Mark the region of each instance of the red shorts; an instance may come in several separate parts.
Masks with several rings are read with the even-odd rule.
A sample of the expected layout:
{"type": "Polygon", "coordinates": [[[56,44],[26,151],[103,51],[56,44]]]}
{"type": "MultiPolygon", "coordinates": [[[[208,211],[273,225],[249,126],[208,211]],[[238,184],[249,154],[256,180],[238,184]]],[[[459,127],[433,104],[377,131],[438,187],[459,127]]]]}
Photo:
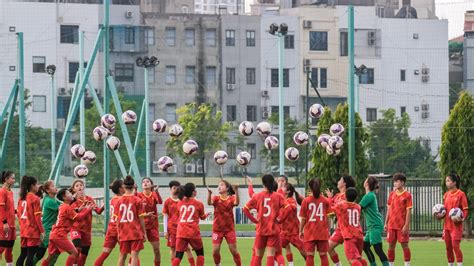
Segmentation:
{"type": "Polygon", "coordinates": [[[343,244],[344,240],[344,238],[343,238],[341,230],[338,228],[336,228],[336,229],[331,236],[329,240],[330,241],[334,242],[338,244],[343,244]]]}
{"type": "Polygon", "coordinates": [[[144,249],[143,240],[132,240],[128,241],[119,241],[120,251],[121,254],[129,254],[132,252],[136,252],[141,250],[144,249]]]}
{"type": "Polygon", "coordinates": [[[236,235],[235,231],[221,232],[217,232],[213,231],[212,236],[212,243],[215,244],[221,244],[224,238],[225,238],[228,244],[235,244],[237,240],[236,239],[236,235]]]}
{"type": "Polygon", "coordinates": [[[289,246],[287,245],[291,244],[297,248],[298,250],[302,250],[304,249],[304,245],[303,242],[298,235],[280,235],[281,241],[281,246],[284,247],[289,246]]]}
{"type": "Polygon", "coordinates": [[[76,249],[72,243],[67,239],[50,239],[48,247],[48,253],[51,254],[59,254],[62,252],[68,252],[70,255],[76,249]]]}
{"type": "Polygon", "coordinates": [[[88,233],[81,231],[76,230],[72,230],[70,233],[71,240],[80,239],[81,241],[81,246],[85,247],[90,246],[91,246],[91,234],[90,232],[88,233]]]}
{"type": "Polygon", "coordinates": [[[267,247],[272,247],[277,249],[281,249],[281,244],[280,237],[279,235],[275,235],[267,236],[257,235],[255,239],[254,247],[259,250],[264,249],[267,247]]]}
{"type": "Polygon", "coordinates": [[[361,258],[361,253],[363,249],[364,244],[364,240],[362,239],[345,239],[344,242],[344,248],[345,254],[348,260],[349,261],[356,260],[360,258],[361,258]]]}
{"type": "Polygon", "coordinates": [[[186,238],[177,238],[176,241],[176,247],[175,245],[176,252],[184,252],[188,249],[188,245],[190,245],[194,250],[198,250],[203,248],[203,243],[201,238],[196,238],[192,239],[186,238]]]}
{"type": "Polygon", "coordinates": [[[29,238],[21,237],[21,247],[33,247],[38,246],[42,243],[41,242],[40,238],[29,238]]]}
{"type": "Polygon", "coordinates": [[[390,229],[389,229],[387,233],[387,242],[389,243],[393,243],[397,241],[397,239],[399,243],[408,243],[409,241],[409,232],[405,233],[406,234],[402,233],[402,230],[390,229]]]}
{"type": "Polygon", "coordinates": [[[108,248],[111,249],[115,248],[115,247],[118,242],[118,238],[117,236],[107,235],[106,234],[105,240],[103,246],[104,248],[108,248]]]}
{"type": "Polygon", "coordinates": [[[442,238],[446,241],[445,242],[457,241],[461,241],[463,236],[463,232],[460,230],[449,230],[445,229],[443,230],[443,234],[442,238]]]}
{"type": "Polygon", "coordinates": [[[312,241],[308,241],[304,242],[304,248],[305,252],[314,252],[315,250],[315,249],[319,252],[325,253],[329,251],[329,245],[328,240],[314,240],[312,241]]]}
{"type": "Polygon", "coordinates": [[[167,246],[170,247],[174,248],[176,245],[176,232],[170,233],[169,231],[168,233],[167,246]]]}
{"type": "Polygon", "coordinates": [[[4,227],[0,228],[1,231],[0,236],[0,242],[1,240],[6,241],[11,241],[16,240],[16,228],[14,227],[9,227],[9,229],[8,233],[5,234],[4,230],[3,232],[3,228],[4,227]]]}
{"type": "Polygon", "coordinates": [[[150,229],[146,229],[146,233],[147,239],[149,242],[154,242],[159,241],[159,232],[158,228],[152,228],[150,229]]]}

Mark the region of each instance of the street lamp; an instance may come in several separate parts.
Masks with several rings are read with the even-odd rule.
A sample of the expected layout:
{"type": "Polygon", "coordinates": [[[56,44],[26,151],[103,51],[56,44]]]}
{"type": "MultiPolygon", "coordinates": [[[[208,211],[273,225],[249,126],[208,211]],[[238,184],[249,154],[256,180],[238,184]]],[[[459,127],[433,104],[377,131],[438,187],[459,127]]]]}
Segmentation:
{"type": "Polygon", "coordinates": [[[368,68],[364,65],[363,64],[358,67],[354,65],[354,69],[355,89],[355,111],[358,112],[359,112],[359,80],[361,75],[369,73],[368,72],[368,68]]]}
{"type": "Polygon", "coordinates": [[[51,162],[54,166],[55,156],[55,145],[56,147],[55,140],[56,117],[55,112],[55,103],[56,93],[54,75],[56,70],[56,66],[54,65],[48,65],[45,70],[45,71],[51,78],[51,104],[50,108],[51,114],[51,162]]]}

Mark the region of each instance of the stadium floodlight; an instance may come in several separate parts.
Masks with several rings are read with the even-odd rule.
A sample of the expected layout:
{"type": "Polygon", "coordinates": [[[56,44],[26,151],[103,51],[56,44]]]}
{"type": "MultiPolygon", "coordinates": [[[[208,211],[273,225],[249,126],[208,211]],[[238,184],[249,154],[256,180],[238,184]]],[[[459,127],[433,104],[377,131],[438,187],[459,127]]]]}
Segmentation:
{"type": "Polygon", "coordinates": [[[363,74],[367,74],[368,72],[368,68],[364,65],[363,64],[359,67],[355,66],[354,65],[355,75],[359,76],[363,74]]]}
{"type": "Polygon", "coordinates": [[[138,67],[142,67],[143,65],[143,58],[142,57],[138,57],[136,60],[136,64],[138,67]]]}
{"type": "Polygon", "coordinates": [[[158,57],[152,56],[150,58],[152,68],[153,67],[158,66],[160,62],[157,58],[158,57]]]}
{"type": "Polygon", "coordinates": [[[280,31],[279,31],[282,35],[286,35],[288,32],[288,25],[286,23],[282,23],[280,26],[280,31]]]}
{"type": "Polygon", "coordinates": [[[279,28],[277,24],[276,23],[272,23],[270,26],[269,31],[270,34],[275,35],[278,31],[279,28]]]}
{"type": "Polygon", "coordinates": [[[151,61],[149,57],[144,57],[143,60],[143,64],[145,68],[147,68],[151,66],[151,61]]]}
{"type": "Polygon", "coordinates": [[[46,68],[46,73],[52,76],[54,75],[56,70],[56,66],[54,65],[48,65],[46,68]]]}

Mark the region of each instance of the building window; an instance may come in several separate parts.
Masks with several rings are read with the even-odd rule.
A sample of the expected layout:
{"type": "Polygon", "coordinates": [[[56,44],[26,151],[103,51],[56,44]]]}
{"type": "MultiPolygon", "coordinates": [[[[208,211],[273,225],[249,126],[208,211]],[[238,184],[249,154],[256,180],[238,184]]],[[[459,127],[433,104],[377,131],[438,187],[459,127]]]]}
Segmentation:
{"type": "Polygon", "coordinates": [[[404,106],[400,107],[400,116],[403,116],[404,113],[406,113],[406,108],[407,107],[404,106]]]}
{"type": "Polygon", "coordinates": [[[382,6],[377,6],[376,9],[376,16],[381,17],[379,18],[384,18],[385,16],[385,10],[383,9],[386,9],[382,6]]]}
{"type": "Polygon", "coordinates": [[[37,95],[33,96],[33,112],[46,112],[46,96],[35,96],[37,95]]]}
{"type": "Polygon", "coordinates": [[[237,152],[236,145],[234,144],[229,144],[231,143],[227,144],[227,150],[229,159],[234,159],[236,158],[236,154],[237,152]]]}
{"type": "Polygon", "coordinates": [[[149,107],[148,112],[149,122],[153,122],[155,119],[155,113],[156,105],[153,103],[149,103],[149,107]]]}
{"type": "Polygon", "coordinates": [[[134,44],[135,42],[135,31],[133,27],[126,27],[125,30],[125,43],[128,44],[134,44]]]}
{"type": "Polygon", "coordinates": [[[400,70],[400,81],[406,81],[406,70],[400,70]]]}
{"type": "MultiPolygon", "coordinates": [[[[277,87],[279,86],[278,77],[278,69],[271,69],[271,87],[277,87]]],[[[283,87],[289,87],[289,69],[283,69],[283,87]]]]}
{"type": "Polygon", "coordinates": [[[41,56],[33,56],[33,73],[43,73],[45,72],[46,62],[46,58],[41,56]]]}
{"type": "Polygon", "coordinates": [[[115,80],[119,82],[133,82],[134,80],[134,65],[132,64],[128,64],[116,63],[115,66],[115,80]]]}
{"type": "Polygon", "coordinates": [[[147,28],[145,31],[145,44],[148,45],[153,45],[155,44],[154,29],[152,28],[147,28]]]}
{"type": "Polygon", "coordinates": [[[176,121],[176,109],[177,105],[174,103],[167,103],[165,107],[165,117],[166,121],[176,121]]]}
{"type": "Polygon", "coordinates": [[[247,68],[246,71],[246,80],[248,85],[256,84],[256,68],[247,68]]]}
{"type": "Polygon", "coordinates": [[[250,153],[252,159],[256,159],[257,155],[256,144],[254,143],[248,143],[247,146],[247,152],[250,153]]]}
{"type": "Polygon", "coordinates": [[[363,74],[362,73],[359,77],[359,83],[362,84],[374,84],[374,69],[372,68],[368,68],[367,71],[367,73],[363,74]]]}
{"type": "MultiPolygon", "coordinates": [[[[290,118],[290,107],[288,106],[284,106],[283,109],[284,115],[284,119],[286,119],[290,118]]],[[[278,119],[279,115],[279,106],[271,106],[271,114],[276,116],[278,119]]]]}
{"type": "Polygon", "coordinates": [[[247,47],[254,47],[256,45],[255,38],[255,31],[249,30],[247,30],[246,33],[246,43],[247,47]]]}
{"type": "Polygon", "coordinates": [[[176,82],[176,66],[166,66],[165,73],[165,83],[168,84],[175,84],[176,82]]]}
{"type": "Polygon", "coordinates": [[[206,29],[206,46],[211,47],[215,47],[216,45],[216,29],[206,29]]]}
{"type": "Polygon", "coordinates": [[[368,122],[372,122],[377,120],[377,109],[375,108],[367,108],[366,111],[366,121],[368,122]]]}
{"type": "Polygon", "coordinates": [[[285,35],[284,40],[284,48],[287,49],[294,49],[294,35],[285,35]]]}
{"type": "Polygon", "coordinates": [[[348,32],[340,32],[340,56],[348,56],[348,32]]]}
{"type": "Polygon", "coordinates": [[[60,43],[66,43],[77,44],[79,41],[79,33],[78,35],[79,30],[79,26],[67,25],[61,25],[60,28],[60,43]]]}
{"type": "Polygon", "coordinates": [[[167,46],[175,46],[176,40],[176,28],[172,27],[167,27],[165,30],[165,34],[166,42],[167,46]]]}
{"type": "Polygon", "coordinates": [[[320,68],[320,82],[319,87],[322,88],[327,88],[327,68],[320,68]]]}
{"type": "Polygon", "coordinates": [[[236,82],[235,72],[235,68],[226,68],[226,84],[235,84],[236,82]]]}
{"type": "Polygon", "coordinates": [[[209,85],[215,85],[216,83],[216,67],[206,67],[206,84],[209,85]]]}
{"type": "Polygon", "coordinates": [[[328,34],[327,32],[319,31],[311,31],[309,32],[310,36],[310,50],[313,51],[327,51],[328,49],[328,34]]]}
{"type": "Polygon", "coordinates": [[[195,66],[186,66],[186,83],[189,84],[193,84],[195,80],[195,66]]]}
{"type": "Polygon", "coordinates": [[[226,46],[235,46],[235,31],[233,30],[226,30],[225,32],[226,40],[225,38],[226,42],[226,46]]]}
{"type": "Polygon", "coordinates": [[[186,30],[185,28],[185,32],[186,46],[191,47],[195,45],[195,29],[191,28],[187,28],[186,30]]]}
{"type": "Polygon", "coordinates": [[[257,106],[252,105],[248,105],[247,108],[247,121],[257,121],[257,106]]]}
{"type": "MultiPolygon", "coordinates": [[[[79,67],[79,63],[77,62],[69,62],[68,65],[68,77],[69,83],[74,83],[75,81],[77,71],[78,73],[79,67]]],[[[84,63],[84,68],[88,67],[87,66],[87,63],[84,63]]]]}
{"type": "Polygon", "coordinates": [[[227,113],[227,121],[236,121],[236,106],[234,105],[227,105],[226,109],[227,113]]]}

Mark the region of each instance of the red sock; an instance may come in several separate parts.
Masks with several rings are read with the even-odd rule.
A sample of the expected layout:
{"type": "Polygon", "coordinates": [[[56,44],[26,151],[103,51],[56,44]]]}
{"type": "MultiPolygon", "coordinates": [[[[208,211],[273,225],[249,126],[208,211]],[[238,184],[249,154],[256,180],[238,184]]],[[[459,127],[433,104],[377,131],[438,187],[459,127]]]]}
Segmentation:
{"type": "Polygon", "coordinates": [[[253,265],[250,266],[261,266],[262,264],[262,259],[264,258],[254,255],[252,261],[253,259],[253,265]]]}
{"type": "Polygon", "coordinates": [[[74,266],[72,265],[77,264],[77,258],[72,256],[73,255],[69,255],[66,261],[66,266],[74,266]]]}
{"type": "Polygon", "coordinates": [[[78,262],[78,266],[84,266],[86,262],[88,255],[84,254],[81,253],[79,256],[78,262]]]}
{"type": "Polygon", "coordinates": [[[335,253],[332,257],[331,255],[331,260],[332,260],[334,264],[339,262],[339,258],[337,253],[335,253]]]}
{"type": "Polygon", "coordinates": [[[204,262],[205,262],[204,256],[197,256],[196,261],[196,266],[204,266],[204,262]]]}
{"type": "Polygon", "coordinates": [[[111,253],[103,252],[102,252],[98,258],[96,260],[94,264],[94,266],[102,266],[104,262],[110,254],[111,253]]]}
{"type": "Polygon", "coordinates": [[[267,256],[266,266],[274,266],[275,257],[273,256],[267,256]]]}
{"type": "Polygon", "coordinates": [[[314,266],[314,255],[307,255],[306,260],[306,266],[314,266]]]}
{"type": "Polygon", "coordinates": [[[241,260],[240,254],[238,253],[234,255],[233,254],[233,259],[236,265],[236,266],[240,266],[242,265],[241,260]]]}
{"type": "Polygon", "coordinates": [[[403,249],[404,257],[405,262],[410,262],[411,260],[411,253],[410,248],[405,248],[407,249],[403,249]]]}
{"type": "Polygon", "coordinates": [[[4,247],[0,247],[0,254],[2,254],[4,252],[5,248],[4,247]]]}
{"type": "Polygon", "coordinates": [[[456,260],[458,263],[462,263],[463,261],[463,254],[460,248],[460,241],[453,241],[453,246],[454,252],[456,256],[456,260]]]}
{"type": "Polygon", "coordinates": [[[327,254],[328,253],[322,253],[324,254],[320,254],[321,266],[329,266],[329,260],[327,254]]]}
{"type": "Polygon", "coordinates": [[[395,260],[395,250],[393,249],[388,249],[387,256],[388,254],[388,261],[390,262],[394,262],[395,260]]]}
{"type": "Polygon", "coordinates": [[[291,253],[287,253],[286,256],[288,262],[293,262],[293,254],[291,253]]]}
{"type": "Polygon", "coordinates": [[[277,255],[276,253],[275,259],[278,265],[279,266],[285,266],[285,261],[283,256],[282,253],[278,253],[277,255]]]}
{"type": "Polygon", "coordinates": [[[213,256],[214,262],[216,265],[220,263],[221,261],[221,257],[219,253],[213,253],[213,256]]]}
{"type": "Polygon", "coordinates": [[[351,262],[351,266],[362,266],[362,263],[358,260],[354,260],[351,262]]]}
{"type": "Polygon", "coordinates": [[[179,266],[181,261],[180,259],[175,257],[172,262],[172,266],[179,266]]]}
{"type": "Polygon", "coordinates": [[[160,263],[162,262],[158,261],[154,261],[154,266],[160,266],[160,263]]]}
{"type": "Polygon", "coordinates": [[[49,255],[47,258],[42,261],[41,266],[49,266],[49,255]]]}
{"type": "Polygon", "coordinates": [[[368,264],[366,260],[362,258],[360,258],[359,261],[361,262],[362,266],[368,266],[368,264]]]}
{"type": "Polygon", "coordinates": [[[5,261],[8,263],[12,263],[13,261],[13,257],[12,250],[14,249],[10,248],[5,248],[5,261]]]}
{"type": "Polygon", "coordinates": [[[188,261],[190,265],[191,266],[195,266],[195,261],[193,257],[189,258],[188,257],[188,261]]]}

